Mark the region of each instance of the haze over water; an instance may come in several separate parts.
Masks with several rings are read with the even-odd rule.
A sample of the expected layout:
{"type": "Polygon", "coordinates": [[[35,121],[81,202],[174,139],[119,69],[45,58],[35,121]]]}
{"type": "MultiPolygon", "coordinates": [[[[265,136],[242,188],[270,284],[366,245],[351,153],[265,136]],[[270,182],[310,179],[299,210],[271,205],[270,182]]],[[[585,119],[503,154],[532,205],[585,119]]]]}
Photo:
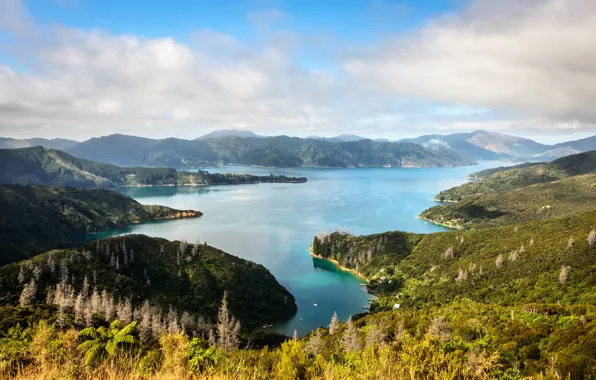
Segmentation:
{"type": "Polygon", "coordinates": [[[144,204],[158,204],[180,209],[194,209],[205,213],[201,218],[144,223],[101,234],[102,237],[132,233],[194,242],[198,239],[232,254],[264,265],[295,296],[299,310],[294,318],[271,329],[290,335],[296,329],[299,335],[304,335],[313,329],[327,324],[335,310],[343,321],[351,315],[363,312],[362,307],[367,305],[371,296],[367,294],[361,280],[349,273],[338,270],[328,262],[312,258],[308,250],[314,236],[320,231],[343,227],[355,234],[369,234],[395,230],[424,233],[444,231],[441,227],[419,220],[417,216],[423,210],[436,204],[432,199],[439,191],[464,183],[466,174],[504,164],[492,161],[473,166],[450,168],[334,169],[300,168],[288,169],[237,167],[226,167],[208,170],[214,172],[229,172],[267,175],[271,173],[308,177],[306,184],[266,184],[210,187],[152,187],[121,189],[123,193],[132,197],[144,204]]]}

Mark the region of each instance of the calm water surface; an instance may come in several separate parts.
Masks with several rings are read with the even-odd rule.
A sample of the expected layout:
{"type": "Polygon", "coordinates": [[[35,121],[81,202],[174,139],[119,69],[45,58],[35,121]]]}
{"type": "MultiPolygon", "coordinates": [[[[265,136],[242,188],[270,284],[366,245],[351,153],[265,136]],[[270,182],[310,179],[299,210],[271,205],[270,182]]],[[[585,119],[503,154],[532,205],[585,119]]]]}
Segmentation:
{"type": "Polygon", "coordinates": [[[205,213],[201,218],[143,223],[107,233],[103,233],[101,237],[135,233],[175,240],[185,239],[192,243],[198,239],[232,254],[264,265],[295,296],[299,310],[294,318],[272,329],[290,335],[296,329],[301,336],[316,328],[327,324],[335,310],[343,321],[353,314],[360,313],[371,297],[355,276],[337,269],[327,262],[312,258],[308,252],[313,236],[320,231],[343,227],[355,234],[368,234],[394,230],[425,233],[441,231],[445,229],[417,219],[418,213],[435,204],[432,199],[439,191],[464,183],[466,174],[504,164],[499,162],[483,162],[479,165],[453,168],[333,169],[299,168],[291,169],[279,169],[240,167],[224,167],[211,170],[213,172],[267,174],[271,173],[307,177],[309,181],[304,184],[269,184],[226,186],[203,188],[179,187],[161,187],[122,189],[123,193],[132,197],[144,204],[158,204],[180,209],[194,209],[205,213]]]}

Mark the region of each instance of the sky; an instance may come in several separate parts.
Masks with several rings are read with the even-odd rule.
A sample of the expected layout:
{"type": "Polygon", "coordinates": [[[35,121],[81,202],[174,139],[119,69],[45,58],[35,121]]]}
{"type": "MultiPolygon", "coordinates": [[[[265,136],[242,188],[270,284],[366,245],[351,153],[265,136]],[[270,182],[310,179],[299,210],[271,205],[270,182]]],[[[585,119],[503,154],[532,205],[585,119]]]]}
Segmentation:
{"type": "Polygon", "coordinates": [[[324,136],[352,133],[371,138],[396,139],[434,133],[468,132],[480,129],[532,138],[545,144],[596,135],[596,0],[411,0],[401,1],[379,0],[169,0],[0,0],[0,136],[17,138],[58,137],[80,140],[116,133],[158,138],[173,137],[192,139],[217,129],[246,129],[263,135],[324,136]]]}

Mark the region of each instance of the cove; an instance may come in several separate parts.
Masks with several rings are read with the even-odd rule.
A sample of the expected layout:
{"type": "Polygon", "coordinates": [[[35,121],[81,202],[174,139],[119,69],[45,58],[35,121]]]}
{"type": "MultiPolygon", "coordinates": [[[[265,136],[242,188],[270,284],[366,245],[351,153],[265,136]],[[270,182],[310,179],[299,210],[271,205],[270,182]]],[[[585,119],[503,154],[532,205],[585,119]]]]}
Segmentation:
{"type": "Polygon", "coordinates": [[[292,319],[276,325],[271,330],[291,335],[295,328],[301,337],[314,329],[328,324],[335,310],[342,321],[355,314],[361,313],[372,297],[362,285],[363,281],[350,273],[339,269],[329,262],[311,257],[308,250],[313,238],[319,231],[343,228],[355,234],[369,234],[395,230],[424,233],[444,231],[445,228],[417,219],[418,213],[436,204],[432,199],[440,191],[464,183],[466,175],[484,169],[503,165],[503,162],[489,161],[473,166],[446,168],[382,168],[348,169],[223,167],[209,170],[215,172],[267,175],[271,173],[307,177],[309,182],[302,184],[269,184],[222,186],[202,188],[192,187],[158,187],[126,188],[119,191],[144,204],[158,204],[180,209],[194,209],[204,213],[202,218],[147,222],[92,235],[93,239],[132,233],[165,238],[171,240],[185,239],[190,242],[201,241],[235,255],[262,264],[295,296],[299,311],[292,319]]]}

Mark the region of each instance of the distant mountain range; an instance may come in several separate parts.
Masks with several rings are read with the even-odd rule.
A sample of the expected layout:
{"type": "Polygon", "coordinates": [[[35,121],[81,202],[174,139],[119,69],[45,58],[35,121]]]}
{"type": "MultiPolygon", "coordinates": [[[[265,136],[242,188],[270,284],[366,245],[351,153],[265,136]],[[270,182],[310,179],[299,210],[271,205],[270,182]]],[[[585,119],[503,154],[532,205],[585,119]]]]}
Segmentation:
{"type": "Polygon", "coordinates": [[[224,164],[232,164],[274,167],[293,167],[304,166],[327,167],[387,166],[396,167],[432,167],[466,165],[474,161],[449,150],[431,150],[417,144],[404,143],[377,142],[369,140],[338,142],[284,136],[268,137],[237,137],[233,136],[195,140],[185,140],[172,138],[156,140],[117,134],[93,139],[81,143],[64,150],[74,156],[90,160],[126,166],[165,166],[177,168],[209,166],[224,164]]]}
{"type": "Polygon", "coordinates": [[[226,129],[224,130],[219,130],[208,133],[196,139],[197,140],[201,140],[214,139],[226,137],[252,137],[256,138],[265,137],[255,134],[254,132],[242,130],[232,129],[226,129]]]}
{"type": "Polygon", "coordinates": [[[333,137],[310,136],[306,138],[282,136],[262,136],[246,130],[226,129],[211,132],[194,140],[186,140],[174,138],[153,139],[117,134],[95,138],[79,143],[75,141],[62,139],[38,139],[20,140],[0,138],[0,148],[16,148],[40,145],[47,148],[63,150],[81,158],[127,166],[145,165],[150,166],[191,167],[210,166],[224,164],[236,164],[270,166],[320,166],[343,167],[374,165],[405,166],[436,166],[459,165],[479,160],[550,161],[562,157],[596,149],[596,136],[552,145],[540,144],[530,139],[480,130],[468,133],[459,133],[443,135],[433,134],[391,142],[385,138],[372,140],[353,134],[344,134],[333,137]],[[415,144],[425,149],[408,148],[408,144],[415,144]]]}

